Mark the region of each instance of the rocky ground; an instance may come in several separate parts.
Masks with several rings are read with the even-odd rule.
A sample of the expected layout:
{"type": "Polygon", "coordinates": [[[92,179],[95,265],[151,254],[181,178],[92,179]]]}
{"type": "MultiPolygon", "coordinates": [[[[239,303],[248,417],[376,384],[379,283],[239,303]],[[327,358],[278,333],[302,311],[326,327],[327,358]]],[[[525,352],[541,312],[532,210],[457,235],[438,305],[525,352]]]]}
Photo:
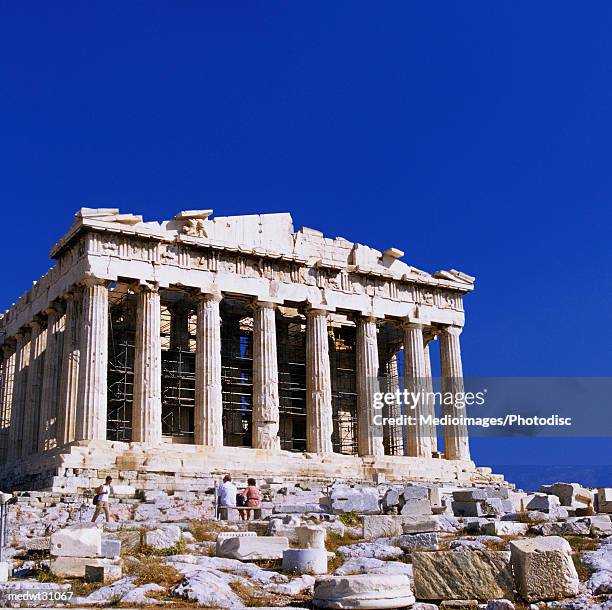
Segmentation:
{"type": "Polygon", "coordinates": [[[415,610],[443,608],[484,608],[495,610],[522,608],[612,609],[612,504],[610,490],[589,490],[574,484],[557,483],[533,495],[505,488],[457,488],[428,485],[294,485],[287,482],[261,485],[266,499],[261,520],[246,522],[217,521],[213,517],[213,489],[207,493],[150,491],[113,499],[113,523],[88,526],[93,510],[90,500],[74,494],[63,495],[39,492],[19,492],[9,503],[8,537],[3,556],[13,574],[0,588],[0,605],[19,607],[8,595],[22,592],[31,597],[20,606],[157,606],[225,608],[254,607],[357,607],[378,608],[411,607],[415,610]],[[303,549],[293,555],[312,563],[289,570],[282,557],[290,549],[303,549]]]}

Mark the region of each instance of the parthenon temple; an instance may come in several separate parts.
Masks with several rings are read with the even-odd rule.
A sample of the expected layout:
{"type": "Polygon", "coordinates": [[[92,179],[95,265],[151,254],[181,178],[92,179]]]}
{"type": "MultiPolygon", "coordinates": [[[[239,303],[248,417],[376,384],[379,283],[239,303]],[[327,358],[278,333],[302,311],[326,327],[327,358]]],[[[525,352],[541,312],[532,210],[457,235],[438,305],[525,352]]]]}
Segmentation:
{"type": "MultiPolygon", "coordinates": [[[[200,489],[222,473],[310,480],[481,482],[497,476],[471,462],[467,434],[463,425],[435,427],[376,424],[375,391],[431,384],[433,354],[439,354],[441,378],[462,383],[460,337],[464,322],[463,297],[474,288],[474,278],[455,270],[426,273],[402,261],[404,253],[395,247],[382,251],[338,237],[332,239],[309,227],[296,230],[288,213],[214,217],[211,210],[182,211],[169,221],[153,222],[109,208],[81,208],[68,231],[50,250],[56,264],[0,317],[0,484],[5,489],[56,489],[87,486],[109,472],[119,482],[143,481],[145,488],[200,489]]],[[[402,404],[384,406],[386,417],[402,415],[402,404]]],[[[445,408],[451,415],[458,410],[452,404],[445,408]]]]}

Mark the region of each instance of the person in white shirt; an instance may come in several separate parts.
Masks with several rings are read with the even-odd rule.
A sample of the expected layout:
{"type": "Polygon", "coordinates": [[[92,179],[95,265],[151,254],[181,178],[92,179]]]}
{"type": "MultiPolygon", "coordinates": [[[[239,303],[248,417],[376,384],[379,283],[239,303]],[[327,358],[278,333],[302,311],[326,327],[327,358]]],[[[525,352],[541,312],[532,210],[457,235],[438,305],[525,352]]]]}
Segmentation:
{"type": "Polygon", "coordinates": [[[95,522],[102,511],[104,511],[106,522],[110,522],[109,499],[111,491],[112,477],[107,476],[105,480],[105,484],[99,486],[96,491],[95,506],[96,506],[94,514],[92,518],[92,522],[95,522]]]}
{"type": "Polygon", "coordinates": [[[220,510],[220,514],[221,518],[226,520],[229,519],[229,509],[236,507],[236,497],[238,493],[236,486],[232,482],[231,477],[228,473],[223,480],[223,484],[219,487],[217,492],[219,505],[220,509],[226,509],[224,510],[220,510]]]}

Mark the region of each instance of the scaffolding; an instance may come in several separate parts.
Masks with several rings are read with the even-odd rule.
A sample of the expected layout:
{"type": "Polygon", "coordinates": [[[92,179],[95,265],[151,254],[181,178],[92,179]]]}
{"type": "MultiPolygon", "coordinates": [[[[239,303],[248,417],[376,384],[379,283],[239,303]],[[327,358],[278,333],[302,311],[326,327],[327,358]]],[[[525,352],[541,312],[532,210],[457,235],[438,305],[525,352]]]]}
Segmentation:
{"type": "Polygon", "coordinates": [[[223,423],[224,445],[252,447],[253,376],[253,319],[249,304],[243,300],[229,297],[222,300],[221,307],[221,346],[223,423]]]}
{"type": "Polygon", "coordinates": [[[277,335],[278,373],[279,391],[279,434],[282,449],[297,452],[302,452],[306,451],[306,343],[306,324],[304,316],[299,315],[297,311],[286,308],[278,310],[276,321],[277,335]]]}
{"type": "Polygon", "coordinates": [[[130,441],[132,436],[132,416],[134,373],[135,319],[135,296],[124,290],[117,289],[109,291],[109,334],[108,351],[107,412],[107,439],[115,441],[130,441]]]}
{"type": "Polygon", "coordinates": [[[173,291],[163,295],[160,330],[161,344],[161,369],[162,434],[188,441],[193,440],[194,432],[195,388],[195,311],[188,299],[178,291],[173,291]]]}
{"type": "Polygon", "coordinates": [[[330,331],[330,359],[332,398],[333,426],[332,443],[334,452],[352,455],[357,454],[357,402],[356,379],[356,330],[354,325],[333,325],[330,331]]]}

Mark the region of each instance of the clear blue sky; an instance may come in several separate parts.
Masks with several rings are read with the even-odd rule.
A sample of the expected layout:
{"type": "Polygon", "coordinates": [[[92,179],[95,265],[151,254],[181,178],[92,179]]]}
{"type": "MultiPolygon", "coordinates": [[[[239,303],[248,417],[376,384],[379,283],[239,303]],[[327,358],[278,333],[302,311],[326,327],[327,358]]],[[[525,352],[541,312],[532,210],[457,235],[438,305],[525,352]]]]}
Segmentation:
{"type": "MultiPolygon", "coordinates": [[[[49,267],[48,251],[80,206],[113,206],[154,219],[168,218],[183,208],[212,207],[218,215],[290,211],[295,222],[382,248],[393,246],[404,249],[408,263],[430,271],[453,267],[477,276],[477,291],[466,300],[467,324],[462,340],[467,375],[610,375],[612,366],[612,256],[609,236],[612,223],[612,7],[609,3],[529,2],[412,3],[404,2],[183,2],[3,3],[0,33],[0,199],[2,203],[4,264],[0,289],[0,303],[4,309],[49,267]]],[[[610,442],[594,452],[610,463],[610,442]]],[[[558,444],[560,456],[569,459],[566,445],[558,444]]],[[[483,443],[483,461],[491,458],[483,443]]]]}

